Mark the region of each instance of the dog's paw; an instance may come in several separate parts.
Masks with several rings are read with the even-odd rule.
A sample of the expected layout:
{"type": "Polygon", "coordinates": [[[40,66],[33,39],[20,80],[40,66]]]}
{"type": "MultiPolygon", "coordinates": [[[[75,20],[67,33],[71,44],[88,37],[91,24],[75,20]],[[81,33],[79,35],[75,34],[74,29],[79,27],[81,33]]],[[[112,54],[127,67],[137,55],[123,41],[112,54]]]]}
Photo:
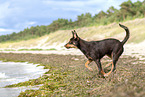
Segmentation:
{"type": "Polygon", "coordinates": [[[104,74],[104,77],[107,77],[108,75],[109,74],[104,74]]]}

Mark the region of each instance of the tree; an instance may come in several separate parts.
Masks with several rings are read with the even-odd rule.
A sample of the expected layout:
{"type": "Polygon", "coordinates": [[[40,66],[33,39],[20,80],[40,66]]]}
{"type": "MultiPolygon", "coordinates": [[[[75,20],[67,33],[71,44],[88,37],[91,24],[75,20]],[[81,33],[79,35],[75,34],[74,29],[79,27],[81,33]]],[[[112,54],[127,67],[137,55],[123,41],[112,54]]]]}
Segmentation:
{"type": "Polygon", "coordinates": [[[120,5],[121,9],[120,9],[123,16],[124,21],[125,19],[128,15],[131,16],[135,15],[135,11],[132,10],[132,7],[134,7],[132,2],[131,1],[131,0],[126,1],[128,2],[124,2],[120,5]]]}
{"type": "Polygon", "coordinates": [[[116,9],[115,9],[112,5],[107,11],[107,15],[110,16],[118,10],[116,9]]]}
{"type": "Polygon", "coordinates": [[[141,12],[144,16],[145,18],[145,0],[144,0],[140,9],[141,12]]]}
{"type": "Polygon", "coordinates": [[[77,21],[75,23],[80,26],[82,27],[83,26],[89,25],[92,21],[92,15],[89,13],[85,13],[87,14],[81,14],[81,15],[77,17],[77,21]]]}
{"type": "Polygon", "coordinates": [[[68,20],[69,19],[64,19],[60,18],[54,21],[49,25],[44,25],[27,28],[22,31],[21,31],[18,33],[13,32],[13,33],[8,35],[4,35],[0,36],[0,42],[10,41],[23,40],[29,39],[31,38],[40,37],[46,34],[48,34],[60,29],[73,29],[75,27],[82,27],[95,24],[95,25],[98,24],[107,24],[115,22],[119,22],[125,20],[129,15],[130,19],[132,19],[138,17],[140,17],[144,16],[145,18],[145,0],[143,2],[139,1],[132,3],[131,0],[127,0],[129,1],[123,2],[120,6],[121,8],[119,10],[115,9],[112,5],[106,12],[102,11],[101,11],[93,16],[89,13],[85,13],[80,15],[79,14],[76,21],[68,20]]]}
{"type": "Polygon", "coordinates": [[[106,17],[107,17],[107,15],[104,11],[100,11],[97,15],[98,18],[100,19],[106,17]]]}

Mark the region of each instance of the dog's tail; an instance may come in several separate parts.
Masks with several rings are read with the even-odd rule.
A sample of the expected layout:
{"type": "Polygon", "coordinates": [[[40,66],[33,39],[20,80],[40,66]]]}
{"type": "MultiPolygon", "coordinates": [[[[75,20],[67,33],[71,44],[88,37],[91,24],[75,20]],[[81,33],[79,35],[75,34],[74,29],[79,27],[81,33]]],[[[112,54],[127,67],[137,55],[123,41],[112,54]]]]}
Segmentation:
{"type": "Polygon", "coordinates": [[[123,45],[126,43],[129,38],[130,34],[129,29],[125,26],[119,23],[119,26],[123,28],[124,28],[125,32],[126,30],[126,35],[123,41],[122,42],[123,45]]]}

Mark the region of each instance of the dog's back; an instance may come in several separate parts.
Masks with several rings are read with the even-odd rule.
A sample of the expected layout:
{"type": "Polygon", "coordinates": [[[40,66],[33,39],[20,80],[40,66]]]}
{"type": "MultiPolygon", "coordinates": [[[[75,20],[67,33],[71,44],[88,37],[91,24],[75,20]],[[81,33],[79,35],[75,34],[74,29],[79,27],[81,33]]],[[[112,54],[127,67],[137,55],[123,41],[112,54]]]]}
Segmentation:
{"type": "Polygon", "coordinates": [[[111,39],[106,39],[99,41],[90,41],[88,47],[87,48],[89,51],[92,57],[92,54],[95,55],[94,57],[98,57],[101,58],[105,55],[106,55],[110,56],[113,51],[119,47],[119,49],[122,49],[123,51],[123,46],[121,41],[120,43],[120,41],[116,39],[110,38],[111,39]],[[97,54],[99,56],[96,56],[97,54]]]}

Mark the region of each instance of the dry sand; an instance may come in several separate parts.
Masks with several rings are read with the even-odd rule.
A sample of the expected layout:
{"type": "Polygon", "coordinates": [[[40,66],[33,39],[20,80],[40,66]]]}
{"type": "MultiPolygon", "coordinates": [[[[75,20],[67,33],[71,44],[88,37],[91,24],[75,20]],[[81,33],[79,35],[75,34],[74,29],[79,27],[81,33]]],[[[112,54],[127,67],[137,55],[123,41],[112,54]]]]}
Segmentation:
{"type": "MultiPolygon", "coordinates": [[[[124,46],[124,50],[123,55],[127,55],[139,58],[141,60],[145,60],[145,58],[142,56],[145,56],[145,41],[142,42],[138,44],[132,44],[134,43],[129,44],[125,44],[124,46]]],[[[40,54],[55,54],[70,55],[68,54],[75,55],[83,55],[83,53],[78,49],[67,49],[63,48],[61,49],[56,50],[44,51],[0,51],[2,53],[25,53],[40,54]]]]}

